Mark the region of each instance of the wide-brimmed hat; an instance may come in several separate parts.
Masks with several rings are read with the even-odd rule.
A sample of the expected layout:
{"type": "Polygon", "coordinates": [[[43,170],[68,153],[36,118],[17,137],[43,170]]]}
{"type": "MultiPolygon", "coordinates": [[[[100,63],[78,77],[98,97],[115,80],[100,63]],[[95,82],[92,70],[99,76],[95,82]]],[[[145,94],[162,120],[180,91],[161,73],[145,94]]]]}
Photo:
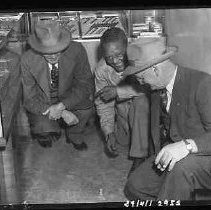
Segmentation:
{"type": "Polygon", "coordinates": [[[173,46],[166,46],[166,40],[162,38],[153,38],[153,39],[146,42],[131,43],[128,47],[127,50],[127,54],[129,62],[129,65],[122,74],[125,76],[138,73],[143,71],[151,67],[152,66],[162,62],[174,55],[178,48],[179,47],[173,46]]]}
{"type": "Polygon", "coordinates": [[[60,26],[59,22],[55,21],[50,21],[46,23],[42,22],[38,23],[35,27],[34,33],[30,36],[28,42],[33,49],[44,54],[48,54],[55,53],[59,52],[63,50],[69,45],[71,37],[69,31],[68,31],[60,26]]]}

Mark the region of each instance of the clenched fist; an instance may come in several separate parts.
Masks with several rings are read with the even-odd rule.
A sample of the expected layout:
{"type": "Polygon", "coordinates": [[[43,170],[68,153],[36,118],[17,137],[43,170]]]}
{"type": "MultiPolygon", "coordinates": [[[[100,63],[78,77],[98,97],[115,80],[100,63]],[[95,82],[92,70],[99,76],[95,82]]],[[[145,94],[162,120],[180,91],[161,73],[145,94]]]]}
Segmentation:
{"type": "Polygon", "coordinates": [[[71,125],[76,125],[79,121],[79,120],[76,115],[69,111],[65,110],[62,112],[61,118],[62,117],[65,122],[66,123],[70,126],[71,125]]]}

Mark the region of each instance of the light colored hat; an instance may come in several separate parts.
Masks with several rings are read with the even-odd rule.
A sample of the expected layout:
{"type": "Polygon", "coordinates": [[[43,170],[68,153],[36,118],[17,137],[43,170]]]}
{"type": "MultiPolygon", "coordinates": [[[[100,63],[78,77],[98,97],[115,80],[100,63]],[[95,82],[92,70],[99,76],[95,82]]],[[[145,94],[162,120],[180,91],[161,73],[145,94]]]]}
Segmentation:
{"type": "Polygon", "coordinates": [[[47,23],[44,23],[41,22],[36,25],[34,33],[30,36],[28,42],[33,49],[44,54],[48,54],[55,53],[59,52],[63,50],[69,45],[71,38],[70,32],[65,29],[61,28],[61,27],[57,21],[51,21],[47,23]]]}
{"type": "Polygon", "coordinates": [[[151,40],[150,41],[137,43],[132,43],[128,46],[127,50],[127,54],[129,62],[129,65],[122,74],[125,76],[138,73],[143,71],[152,66],[162,62],[167,59],[173,55],[174,55],[178,48],[175,46],[168,47],[167,48],[165,39],[157,38],[155,38],[151,40]]]}

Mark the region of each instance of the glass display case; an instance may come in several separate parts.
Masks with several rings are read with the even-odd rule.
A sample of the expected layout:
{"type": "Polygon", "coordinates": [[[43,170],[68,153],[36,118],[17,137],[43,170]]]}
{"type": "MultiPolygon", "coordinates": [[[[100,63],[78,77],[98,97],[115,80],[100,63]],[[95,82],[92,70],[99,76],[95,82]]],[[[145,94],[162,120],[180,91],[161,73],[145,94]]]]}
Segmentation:
{"type": "Polygon", "coordinates": [[[94,11],[79,11],[45,12],[34,12],[30,13],[31,25],[31,30],[33,30],[34,26],[37,21],[46,21],[54,19],[58,20],[64,26],[71,32],[73,39],[99,39],[106,30],[111,27],[119,27],[123,29],[129,38],[130,37],[136,38],[143,37],[151,37],[164,36],[165,32],[164,28],[165,16],[165,10],[96,10],[94,11]]]}
{"type": "MultiPolygon", "coordinates": [[[[25,34],[25,26],[26,28],[24,17],[24,13],[0,13],[0,50],[4,48],[4,47],[8,47],[10,46],[10,42],[16,42],[21,40],[22,39],[22,35],[25,34]]],[[[1,56],[0,57],[0,85],[2,85],[2,80],[4,80],[4,74],[5,76],[8,72],[8,62],[10,62],[9,60],[5,59],[1,56]]]]}
{"type": "Polygon", "coordinates": [[[99,39],[102,35],[108,28],[116,26],[121,28],[125,31],[127,35],[129,35],[128,26],[128,12],[123,10],[119,11],[96,11],[79,11],[45,12],[30,12],[30,19],[31,31],[33,31],[36,23],[40,21],[45,21],[54,20],[59,21],[61,25],[65,26],[71,33],[72,39],[99,39]]]}
{"type": "Polygon", "coordinates": [[[57,21],[71,32],[71,35],[73,39],[77,39],[80,38],[79,23],[79,13],[75,11],[68,11],[64,12],[36,12],[30,13],[30,28],[31,32],[33,32],[35,25],[39,22],[47,22],[52,20],[56,20],[57,21]]]}
{"type": "Polygon", "coordinates": [[[128,35],[127,19],[126,15],[126,11],[101,11],[91,12],[88,11],[84,12],[80,12],[80,20],[81,34],[81,38],[100,38],[102,35],[108,28],[113,27],[118,27],[124,30],[127,35],[128,35]]]}
{"type": "Polygon", "coordinates": [[[27,32],[28,31],[27,26],[28,24],[25,18],[26,14],[24,13],[0,13],[0,34],[2,45],[3,43],[2,39],[3,40],[12,41],[19,41],[27,32]],[[4,39],[7,38],[6,40],[4,39]]]}
{"type": "Polygon", "coordinates": [[[28,23],[27,14],[25,13],[0,13],[0,49],[3,48],[6,44],[6,47],[15,52],[22,55],[28,34],[29,29],[28,28],[28,23]]]}

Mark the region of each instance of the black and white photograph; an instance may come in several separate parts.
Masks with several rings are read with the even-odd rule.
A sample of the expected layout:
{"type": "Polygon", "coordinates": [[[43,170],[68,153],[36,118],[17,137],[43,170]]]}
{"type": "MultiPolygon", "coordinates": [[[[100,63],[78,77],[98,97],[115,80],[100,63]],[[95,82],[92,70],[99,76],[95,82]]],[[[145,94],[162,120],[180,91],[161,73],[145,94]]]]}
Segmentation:
{"type": "Polygon", "coordinates": [[[117,208],[124,208],[160,206],[166,207],[189,206],[204,206],[211,205],[211,7],[174,8],[156,7],[143,7],[137,8],[74,8],[68,7],[31,10],[0,10],[0,206],[16,209],[15,205],[31,209],[44,209],[43,205],[53,210],[56,206],[61,209],[88,208],[93,209],[98,207],[117,208]]]}

